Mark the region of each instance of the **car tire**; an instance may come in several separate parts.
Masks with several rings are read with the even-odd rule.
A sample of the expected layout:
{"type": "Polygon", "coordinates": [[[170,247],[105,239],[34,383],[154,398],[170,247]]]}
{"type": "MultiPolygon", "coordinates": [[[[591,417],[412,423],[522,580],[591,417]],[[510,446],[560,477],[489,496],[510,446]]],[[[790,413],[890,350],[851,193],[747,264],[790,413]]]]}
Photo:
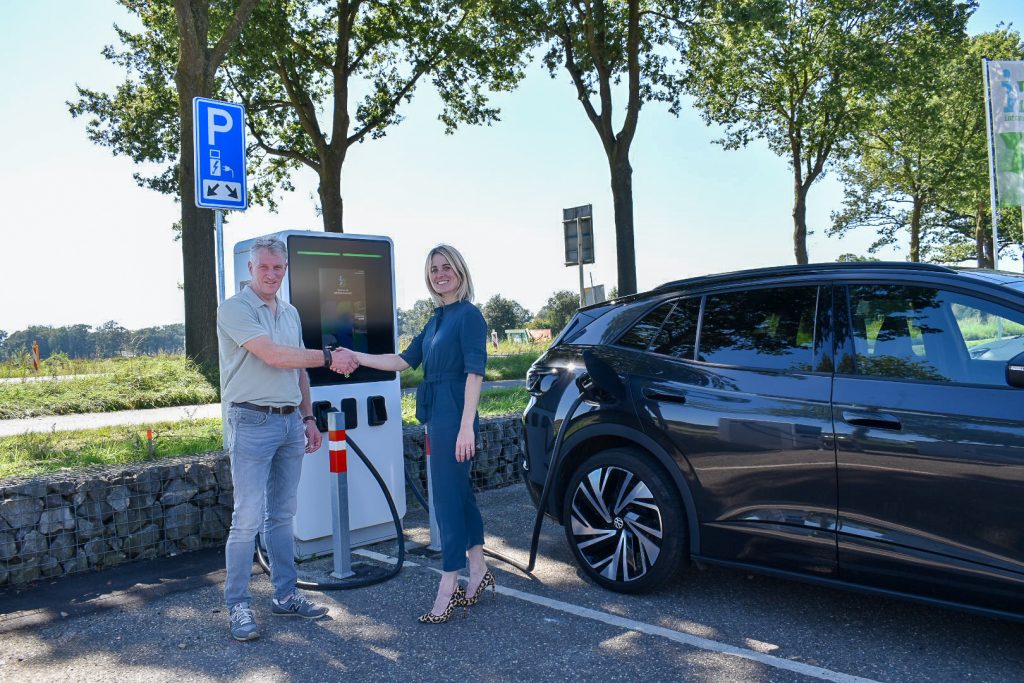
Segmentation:
{"type": "Polygon", "coordinates": [[[680,498],[668,476],[641,451],[627,448],[614,448],[594,454],[582,462],[571,475],[563,501],[563,520],[567,541],[576,560],[587,576],[604,588],[623,593],[640,593],[654,590],[670,577],[682,566],[686,556],[687,538],[686,515],[680,498]]]}

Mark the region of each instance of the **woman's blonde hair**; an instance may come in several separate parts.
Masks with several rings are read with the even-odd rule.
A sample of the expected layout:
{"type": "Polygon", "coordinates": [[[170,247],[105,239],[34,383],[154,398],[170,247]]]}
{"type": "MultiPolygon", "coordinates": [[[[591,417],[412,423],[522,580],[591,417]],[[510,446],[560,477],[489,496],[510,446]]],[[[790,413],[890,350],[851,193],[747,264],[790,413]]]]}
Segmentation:
{"type": "Polygon", "coordinates": [[[430,250],[426,258],[424,274],[428,292],[435,305],[439,307],[443,305],[443,300],[435,291],[431,281],[430,273],[433,256],[439,254],[446,258],[458,276],[460,281],[459,287],[456,293],[457,301],[467,301],[472,302],[474,298],[474,290],[471,276],[467,265],[461,253],[451,245],[439,244],[430,250]]]}

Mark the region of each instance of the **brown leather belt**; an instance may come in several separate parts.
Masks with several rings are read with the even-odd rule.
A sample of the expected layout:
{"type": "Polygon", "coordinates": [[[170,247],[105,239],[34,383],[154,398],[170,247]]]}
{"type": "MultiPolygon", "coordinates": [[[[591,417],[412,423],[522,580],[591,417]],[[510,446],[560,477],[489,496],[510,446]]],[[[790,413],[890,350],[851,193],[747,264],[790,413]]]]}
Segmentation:
{"type": "Polygon", "coordinates": [[[239,407],[264,413],[286,415],[290,414],[296,410],[298,406],[285,406],[279,407],[269,406],[265,406],[247,402],[232,402],[233,406],[239,407]]]}

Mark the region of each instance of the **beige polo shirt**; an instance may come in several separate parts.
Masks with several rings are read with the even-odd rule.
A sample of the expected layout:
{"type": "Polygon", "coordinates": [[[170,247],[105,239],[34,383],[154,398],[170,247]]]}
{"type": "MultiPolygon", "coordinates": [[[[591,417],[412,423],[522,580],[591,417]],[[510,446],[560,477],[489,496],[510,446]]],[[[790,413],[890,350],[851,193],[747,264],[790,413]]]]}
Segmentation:
{"type": "Polygon", "coordinates": [[[303,348],[299,315],[295,307],[277,297],[276,315],[247,285],[243,290],[220,305],[217,316],[217,327],[219,346],[221,397],[223,403],[246,402],[269,406],[296,406],[300,404],[299,373],[304,370],[274,368],[241,346],[259,336],[269,336],[275,344],[303,348]]]}

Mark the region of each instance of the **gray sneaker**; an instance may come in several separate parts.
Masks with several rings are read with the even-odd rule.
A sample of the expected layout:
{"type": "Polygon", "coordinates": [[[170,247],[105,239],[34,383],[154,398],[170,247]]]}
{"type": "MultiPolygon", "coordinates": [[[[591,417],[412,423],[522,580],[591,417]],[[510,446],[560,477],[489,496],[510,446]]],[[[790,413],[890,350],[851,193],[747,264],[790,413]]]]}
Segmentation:
{"type": "Polygon", "coordinates": [[[248,603],[242,603],[236,604],[230,608],[229,615],[230,632],[233,638],[240,641],[252,640],[259,637],[258,628],[253,616],[253,613],[248,603]]]}
{"type": "Polygon", "coordinates": [[[298,593],[294,593],[283,601],[279,602],[275,599],[271,601],[271,613],[280,616],[297,616],[309,619],[318,619],[324,616],[328,613],[328,608],[314,603],[298,593]]]}

